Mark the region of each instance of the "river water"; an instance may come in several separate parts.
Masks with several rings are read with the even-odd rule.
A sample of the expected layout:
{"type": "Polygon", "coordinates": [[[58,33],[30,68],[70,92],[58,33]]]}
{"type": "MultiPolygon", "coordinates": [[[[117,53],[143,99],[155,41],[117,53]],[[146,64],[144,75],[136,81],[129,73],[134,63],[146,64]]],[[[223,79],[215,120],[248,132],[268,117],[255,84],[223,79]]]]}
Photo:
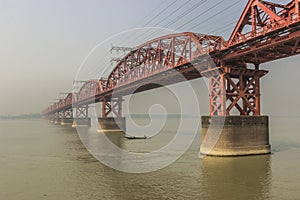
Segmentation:
{"type": "MultiPolygon", "coordinates": [[[[7,200],[37,200],[41,199],[66,200],[103,200],[162,199],[196,199],[229,200],[236,199],[240,200],[249,199],[295,200],[300,198],[300,141],[299,126],[300,118],[270,118],[270,134],[273,151],[272,155],[223,158],[209,157],[199,158],[199,148],[201,141],[200,132],[186,153],[174,163],[167,167],[160,170],[144,174],[133,174],[116,171],[102,164],[91,155],[84,147],[74,129],[51,124],[44,120],[10,120],[0,121],[0,199],[7,200]]],[[[136,151],[142,146],[151,147],[151,140],[128,140],[120,137],[121,143],[136,151]]]]}

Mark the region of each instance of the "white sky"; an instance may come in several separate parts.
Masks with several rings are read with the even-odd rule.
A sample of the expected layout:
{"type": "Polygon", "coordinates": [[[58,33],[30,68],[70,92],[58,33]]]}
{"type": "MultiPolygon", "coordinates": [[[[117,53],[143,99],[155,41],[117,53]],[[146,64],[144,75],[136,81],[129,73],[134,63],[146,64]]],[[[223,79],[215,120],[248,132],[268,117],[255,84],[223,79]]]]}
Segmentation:
{"type": "MultiPolygon", "coordinates": [[[[146,26],[154,26],[174,29],[181,32],[188,31],[222,35],[227,40],[248,0],[208,0],[196,9],[174,21],[179,16],[186,10],[191,8],[201,0],[178,0],[167,9],[160,13],[166,6],[171,4],[174,0],[94,0],[28,0],[24,1],[16,0],[0,0],[0,56],[0,89],[1,93],[0,106],[0,114],[34,113],[39,112],[50,104],[53,99],[58,97],[60,92],[70,91],[77,71],[84,59],[94,47],[111,36],[130,29],[146,26]]],[[[299,110],[297,106],[300,96],[300,92],[298,80],[300,57],[296,56],[264,65],[264,69],[269,69],[270,73],[263,79],[262,88],[263,112],[267,114],[278,115],[299,116],[299,110]]],[[[92,54],[96,60],[90,70],[91,78],[99,77],[99,73],[106,67],[111,56],[105,57],[107,50],[100,49],[92,54]]],[[[110,41],[117,45],[137,45],[154,36],[148,29],[143,35],[137,34],[128,38],[128,34],[110,41]]],[[[197,95],[202,98],[203,92],[198,91],[197,95]]],[[[284,0],[278,0],[275,2],[288,2],[284,0]]],[[[204,105],[208,108],[208,101],[204,105]]],[[[166,32],[159,32],[160,35],[166,32]]]]}

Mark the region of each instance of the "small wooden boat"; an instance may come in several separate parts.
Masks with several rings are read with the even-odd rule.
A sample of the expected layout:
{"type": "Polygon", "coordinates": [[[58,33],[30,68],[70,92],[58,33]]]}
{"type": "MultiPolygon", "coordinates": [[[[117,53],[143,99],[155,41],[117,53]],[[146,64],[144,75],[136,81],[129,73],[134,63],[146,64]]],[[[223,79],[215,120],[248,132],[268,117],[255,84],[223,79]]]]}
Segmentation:
{"type": "Polygon", "coordinates": [[[124,137],[131,140],[138,139],[147,139],[147,137],[145,136],[134,136],[128,135],[124,135],[124,137]]]}

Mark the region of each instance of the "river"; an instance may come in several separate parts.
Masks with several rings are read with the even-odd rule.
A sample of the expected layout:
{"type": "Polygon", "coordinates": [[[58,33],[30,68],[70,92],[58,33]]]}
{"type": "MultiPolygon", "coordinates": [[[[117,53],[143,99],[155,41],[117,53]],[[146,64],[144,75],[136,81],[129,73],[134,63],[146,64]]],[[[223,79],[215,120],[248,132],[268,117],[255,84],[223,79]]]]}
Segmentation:
{"type": "MultiPolygon", "coordinates": [[[[199,158],[199,147],[201,143],[200,131],[191,146],[182,157],[168,167],[152,172],[141,174],[135,174],[120,172],[103,165],[88,152],[77,135],[76,131],[70,127],[50,124],[45,120],[6,120],[0,121],[0,199],[7,200],[37,200],[41,199],[66,200],[85,200],[89,199],[98,200],[127,200],[155,199],[159,200],[166,199],[194,199],[229,200],[236,199],[241,200],[254,199],[291,200],[300,199],[300,141],[299,126],[300,118],[270,117],[270,134],[272,149],[272,155],[221,158],[213,157],[199,158]]],[[[114,135],[121,141],[122,145],[133,150],[138,150],[143,146],[150,148],[152,139],[146,140],[130,140],[114,135]]]]}

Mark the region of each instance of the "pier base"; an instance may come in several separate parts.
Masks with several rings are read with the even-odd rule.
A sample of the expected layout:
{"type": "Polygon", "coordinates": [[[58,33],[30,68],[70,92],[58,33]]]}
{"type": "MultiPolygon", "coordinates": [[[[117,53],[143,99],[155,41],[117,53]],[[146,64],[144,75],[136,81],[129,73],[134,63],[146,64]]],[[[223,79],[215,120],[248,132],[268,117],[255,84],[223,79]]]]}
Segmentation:
{"type": "Polygon", "coordinates": [[[103,133],[110,132],[118,132],[120,131],[125,132],[126,130],[126,124],[125,117],[115,118],[109,117],[107,118],[98,118],[98,132],[105,132],[103,133]]]}
{"type": "Polygon", "coordinates": [[[268,116],[228,116],[224,117],[220,116],[202,116],[202,144],[200,149],[200,153],[205,155],[214,156],[236,156],[251,155],[268,154],[272,151],[269,142],[269,133],[268,116]]]}
{"type": "Polygon", "coordinates": [[[89,118],[76,118],[78,119],[74,119],[73,122],[72,126],[73,128],[82,127],[90,127],[91,125],[91,119],[89,118]]]}
{"type": "Polygon", "coordinates": [[[66,118],[61,120],[61,125],[65,126],[66,125],[72,125],[73,123],[73,118],[66,118]]]}
{"type": "Polygon", "coordinates": [[[61,124],[61,118],[57,118],[54,120],[54,124],[61,124]]]}

